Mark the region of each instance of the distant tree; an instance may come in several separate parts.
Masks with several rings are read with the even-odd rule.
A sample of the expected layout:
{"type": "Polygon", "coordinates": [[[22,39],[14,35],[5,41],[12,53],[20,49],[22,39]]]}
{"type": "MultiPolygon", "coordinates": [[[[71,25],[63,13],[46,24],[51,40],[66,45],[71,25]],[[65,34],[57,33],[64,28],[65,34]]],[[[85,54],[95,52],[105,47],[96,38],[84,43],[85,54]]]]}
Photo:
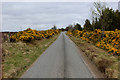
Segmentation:
{"type": "MultiPolygon", "coordinates": [[[[100,16],[99,20],[96,20],[95,25],[94,25],[96,29],[102,29],[103,27],[103,30],[111,30],[120,29],[120,12],[118,10],[114,11],[113,9],[107,8],[102,11],[102,15],[100,16]],[[100,28],[101,27],[98,26],[105,26],[100,28]],[[102,25],[101,22],[100,21],[102,21],[102,25]]],[[[93,24],[92,25],[93,27],[93,24]]]]}
{"type": "MultiPolygon", "coordinates": [[[[95,29],[102,29],[101,24],[98,20],[99,19],[95,18],[95,21],[96,22],[92,23],[92,27],[93,25],[95,29]]],[[[93,28],[93,30],[94,30],[94,29],[93,28]]]]}
{"type": "Polygon", "coordinates": [[[116,22],[115,26],[117,26],[115,28],[120,30],[120,11],[118,10],[117,9],[114,15],[115,17],[114,16],[115,20],[114,18],[114,24],[116,22]]]}
{"type": "Polygon", "coordinates": [[[82,31],[82,29],[81,25],[77,23],[74,27],[74,30],[78,30],[82,31]]]}
{"type": "Polygon", "coordinates": [[[69,29],[69,27],[67,27],[66,26],[65,31],[68,31],[69,29]]]}
{"type": "Polygon", "coordinates": [[[73,25],[70,25],[66,27],[65,30],[68,31],[70,30],[71,32],[73,29],[73,25]]]}
{"type": "Polygon", "coordinates": [[[58,30],[65,31],[65,29],[63,28],[61,28],[58,30]]]}
{"type": "Polygon", "coordinates": [[[114,28],[113,24],[114,26],[113,21],[114,13],[112,9],[106,8],[106,9],[102,11],[102,15],[101,15],[99,20],[102,21],[104,27],[102,28],[105,30],[113,30],[114,28]]]}
{"type": "MultiPolygon", "coordinates": [[[[115,24],[116,21],[115,28],[120,30],[120,10],[119,12],[120,8],[118,11],[117,9],[114,15],[115,17],[114,18],[116,19],[113,20],[115,24]]],[[[119,2],[120,4],[120,1],[119,2]]]]}
{"type": "Polygon", "coordinates": [[[66,29],[62,28],[60,29],[63,31],[66,29]]]}
{"type": "MultiPolygon", "coordinates": [[[[103,18],[103,17],[100,16],[102,15],[102,11],[106,8],[106,3],[104,2],[99,2],[101,1],[97,2],[94,2],[94,8],[96,9],[92,10],[92,14],[98,19],[101,17],[101,18],[103,18]]],[[[105,23],[104,25],[102,20],[104,20],[102,19],[101,20],[99,20],[100,25],[101,23],[101,28],[103,32],[102,35],[103,33],[102,38],[104,35],[104,31],[105,29],[104,27],[105,23]]],[[[96,26],[91,26],[94,27],[96,26]]]]}
{"type": "Polygon", "coordinates": [[[84,25],[84,29],[90,31],[92,31],[92,26],[89,20],[87,18],[84,25]]]}
{"type": "Polygon", "coordinates": [[[93,30],[95,30],[95,22],[96,16],[94,11],[92,7],[91,9],[91,13],[92,25],[93,30]]]}
{"type": "Polygon", "coordinates": [[[55,24],[51,29],[52,29],[56,30],[57,28],[55,24]]]}

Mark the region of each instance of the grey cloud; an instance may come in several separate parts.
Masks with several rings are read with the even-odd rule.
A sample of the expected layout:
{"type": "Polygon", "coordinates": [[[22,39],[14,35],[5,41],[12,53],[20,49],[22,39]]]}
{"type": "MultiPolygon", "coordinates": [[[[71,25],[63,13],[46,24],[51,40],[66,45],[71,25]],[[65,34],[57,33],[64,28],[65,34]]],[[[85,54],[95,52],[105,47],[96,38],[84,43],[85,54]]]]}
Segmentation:
{"type": "MultiPolygon", "coordinates": [[[[83,25],[86,18],[90,19],[90,9],[92,6],[92,2],[59,2],[61,3],[49,2],[46,3],[42,2],[10,2],[4,2],[2,5],[2,12],[3,18],[2,16],[3,31],[7,30],[16,31],[22,30],[21,29],[22,26],[22,29],[27,29],[25,28],[29,27],[39,29],[50,29],[55,23],[59,28],[63,27],[66,27],[67,25],[72,24],[77,22],[83,25]]],[[[112,8],[116,9],[116,3],[113,4],[109,3],[109,6],[114,7],[112,8]]]]}

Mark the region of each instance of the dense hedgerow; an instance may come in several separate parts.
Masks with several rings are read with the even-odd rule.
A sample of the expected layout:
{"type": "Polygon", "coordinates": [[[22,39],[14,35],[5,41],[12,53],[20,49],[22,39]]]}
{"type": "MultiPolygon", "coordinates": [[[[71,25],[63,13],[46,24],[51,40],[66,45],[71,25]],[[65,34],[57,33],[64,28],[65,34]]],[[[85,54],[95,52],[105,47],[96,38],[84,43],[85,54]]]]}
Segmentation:
{"type": "Polygon", "coordinates": [[[103,32],[99,29],[96,29],[96,30],[88,32],[89,31],[83,31],[85,30],[82,31],[76,30],[72,32],[68,31],[67,34],[72,35],[76,37],[80,37],[81,39],[89,42],[90,41],[94,43],[97,47],[104,49],[108,51],[108,53],[111,53],[116,55],[120,55],[120,30],[117,30],[117,29],[114,31],[104,31],[104,36],[102,37],[103,32]]]}
{"type": "Polygon", "coordinates": [[[58,28],[57,30],[54,30],[50,29],[52,30],[39,31],[28,28],[29,29],[27,29],[23,31],[21,31],[11,36],[10,39],[11,42],[18,42],[19,41],[30,42],[34,40],[40,40],[44,38],[48,38],[47,39],[53,36],[54,35],[59,33],[59,32],[58,28]]]}

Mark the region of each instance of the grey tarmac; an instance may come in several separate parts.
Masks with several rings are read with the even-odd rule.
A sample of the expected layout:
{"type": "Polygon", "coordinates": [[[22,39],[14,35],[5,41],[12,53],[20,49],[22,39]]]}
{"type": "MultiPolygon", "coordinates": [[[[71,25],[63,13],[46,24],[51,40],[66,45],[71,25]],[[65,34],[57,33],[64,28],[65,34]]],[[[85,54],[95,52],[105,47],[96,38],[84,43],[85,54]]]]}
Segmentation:
{"type": "Polygon", "coordinates": [[[60,36],[58,38],[53,44],[49,46],[45,52],[37,59],[27,71],[23,74],[21,78],[93,78],[93,76],[87,65],[85,64],[77,49],[76,46],[69,38],[65,33],[66,32],[61,32],[60,36]]]}

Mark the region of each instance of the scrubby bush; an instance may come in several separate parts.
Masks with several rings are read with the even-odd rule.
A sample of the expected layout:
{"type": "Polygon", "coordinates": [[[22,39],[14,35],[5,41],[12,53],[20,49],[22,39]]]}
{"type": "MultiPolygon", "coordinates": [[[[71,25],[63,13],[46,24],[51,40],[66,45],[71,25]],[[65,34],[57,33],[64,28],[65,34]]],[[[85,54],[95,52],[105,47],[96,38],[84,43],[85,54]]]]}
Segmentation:
{"type": "Polygon", "coordinates": [[[83,30],[83,31],[76,30],[72,32],[69,31],[66,33],[72,35],[76,37],[80,37],[81,39],[89,42],[90,41],[94,43],[97,47],[104,49],[108,51],[108,53],[111,53],[115,55],[120,55],[120,30],[116,29],[115,31],[104,31],[104,36],[103,38],[102,35],[103,32],[99,29],[97,29],[93,31],[87,31],[83,30]]]}
{"type": "Polygon", "coordinates": [[[19,41],[30,42],[34,40],[40,40],[44,38],[48,38],[47,39],[53,36],[54,35],[59,33],[59,30],[58,29],[54,30],[51,30],[39,31],[28,28],[29,29],[27,29],[23,31],[21,31],[11,36],[10,39],[11,42],[18,42],[19,41]]]}

